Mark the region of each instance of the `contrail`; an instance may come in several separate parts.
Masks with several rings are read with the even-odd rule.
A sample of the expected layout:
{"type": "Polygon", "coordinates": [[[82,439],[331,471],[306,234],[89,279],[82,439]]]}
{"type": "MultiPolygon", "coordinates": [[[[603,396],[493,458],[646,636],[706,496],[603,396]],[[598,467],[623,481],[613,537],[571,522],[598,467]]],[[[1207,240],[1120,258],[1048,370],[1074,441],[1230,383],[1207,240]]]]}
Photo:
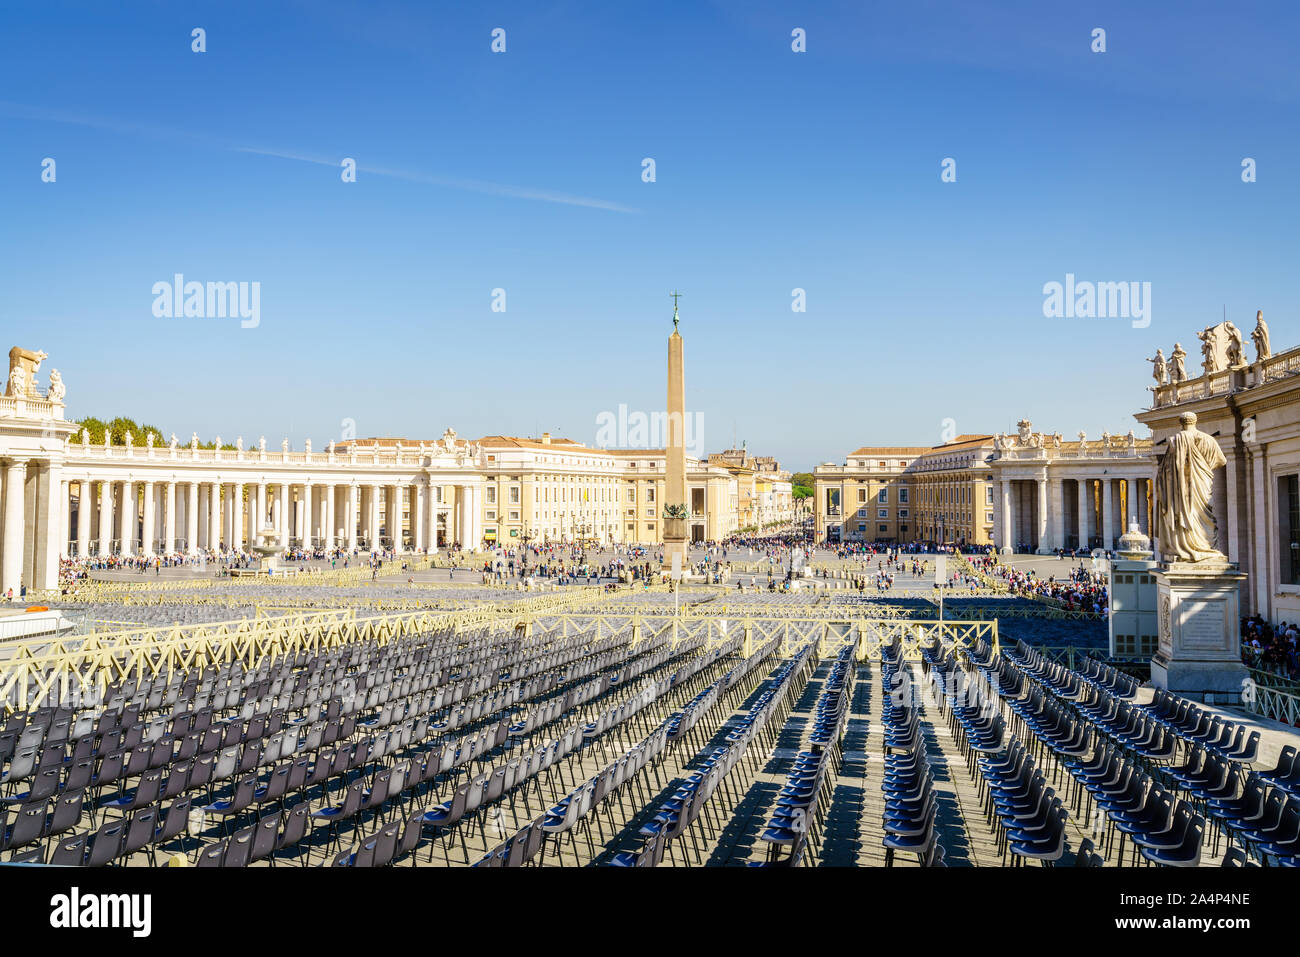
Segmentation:
{"type": "MultiPolygon", "coordinates": [[[[472,179],[460,179],[389,168],[358,165],[357,171],[424,184],[554,203],[580,206],[624,213],[639,213],[641,210],[608,201],[543,189],[516,186],[472,179]]],[[[235,147],[236,151],[334,167],[339,166],[340,160],[329,159],[277,150],[248,147],[235,147]]]]}
{"type": "MultiPolygon", "coordinates": [[[[86,115],[37,107],[0,100],[0,114],[19,119],[49,122],[90,128],[126,135],[137,135],[205,143],[224,150],[278,158],[338,168],[340,160],[302,154],[294,152],[237,145],[203,134],[161,127],[119,122],[86,115]]],[[[365,173],[427,185],[530,200],[583,207],[636,215],[640,210],[610,201],[540,188],[511,185],[473,179],[456,178],[390,168],[357,165],[358,170],[365,173]]]]}

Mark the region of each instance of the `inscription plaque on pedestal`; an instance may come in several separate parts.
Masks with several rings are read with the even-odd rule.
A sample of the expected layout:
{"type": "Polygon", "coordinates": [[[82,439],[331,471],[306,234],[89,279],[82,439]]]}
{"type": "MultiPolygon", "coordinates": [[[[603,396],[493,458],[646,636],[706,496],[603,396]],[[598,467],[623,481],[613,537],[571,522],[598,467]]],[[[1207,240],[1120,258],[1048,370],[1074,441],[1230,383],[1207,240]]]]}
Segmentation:
{"type": "Polygon", "coordinates": [[[1218,651],[1224,649],[1226,634],[1226,626],[1224,601],[1188,601],[1183,603],[1184,608],[1181,628],[1183,649],[1192,650],[1218,651]]]}

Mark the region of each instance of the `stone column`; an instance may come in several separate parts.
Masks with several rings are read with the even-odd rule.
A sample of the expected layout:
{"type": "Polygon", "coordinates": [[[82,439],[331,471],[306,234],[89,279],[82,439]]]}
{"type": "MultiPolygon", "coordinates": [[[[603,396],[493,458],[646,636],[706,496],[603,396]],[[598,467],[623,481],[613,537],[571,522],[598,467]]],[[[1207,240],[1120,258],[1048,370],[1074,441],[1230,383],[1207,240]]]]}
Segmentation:
{"type": "Polygon", "coordinates": [[[1051,538],[1050,547],[1054,550],[1065,547],[1066,529],[1063,479],[1057,478],[1049,478],[1049,485],[1051,514],[1050,518],[1051,538]]]}
{"type": "Polygon", "coordinates": [[[89,557],[89,543],[92,536],[92,526],[91,522],[94,508],[93,497],[93,483],[87,480],[81,480],[79,484],[79,502],[77,524],[77,536],[78,540],[77,553],[79,558],[89,557]]]}
{"type": "Polygon", "coordinates": [[[336,524],[336,503],[337,489],[335,485],[331,483],[323,486],[323,494],[322,509],[323,513],[322,530],[322,547],[328,551],[333,550],[335,546],[336,524]]]}
{"type": "Polygon", "coordinates": [[[220,542],[220,505],[221,501],[220,486],[216,481],[203,484],[201,491],[205,497],[206,507],[206,529],[207,539],[205,547],[210,550],[216,550],[220,542]]]}
{"type": "Polygon", "coordinates": [[[111,555],[111,543],[114,537],[113,508],[114,499],[113,482],[103,480],[100,484],[100,498],[99,515],[97,528],[98,540],[98,556],[107,557],[111,555]]]}
{"type": "Polygon", "coordinates": [[[0,593],[7,593],[11,588],[16,599],[20,592],[24,552],[26,460],[10,459],[4,468],[4,512],[3,547],[0,553],[0,593]]]}
{"type": "Polygon", "coordinates": [[[392,516],[390,533],[393,548],[398,552],[404,551],[403,514],[405,505],[402,485],[398,484],[391,487],[392,516]]]}
{"type": "Polygon", "coordinates": [[[187,488],[185,512],[186,526],[186,554],[192,555],[197,552],[199,545],[199,526],[200,516],[198,483],[190,481],[187,488]]]}
{"type": "Polygon", "coordinates": [[[256,536],[260,534],[267,521],[268,495],[268,485],[264,480],[257,484],[257,509],[252,531],[253,541],[258,542],[256,536]]]}
{"type": "MultiPolygon", "coordinates": [[[[59,542],[65,537],[62,523],[63,507],[59,499],[59,492],[62,485],[62,466],[54,462],[45,462],[34,482],[35,508],[31,509],[34,522],[32,539],[31,566],[26,575],[28,587],[38,589],[52,589],[57,587],[60,550],[59,542]]],[[[30,509],[29,503],[24,502],[25,509],[30,509]]]]}
{"type": "Polygon", "coordinates": [[[1077,479],[1078,493],[1077,511],[1078,531],[1078,547],[1085,548],[1089,547],[1090,527],[1090,512],[1088,508],[1088,491],[1090,482],[1086,479],[1077,479]]]}
{"type": "Polygon", "coordinates": [[[425,489],[423,485],[417,484],[413,488],[411,511],[413,546],[418,553],[425,548],[425,528],[426,512],[425,489]]]}
{"type": "Polygon", "coordinates": [[[1000,504],[1001,508],[1000,521],[1000,547],[1009,550],[1014,549],[1014,526],[1012,513],[1011,496],[1012,489],[1010,480],[1003,478],[1000,482],[1000,504]]]}
{"type": "Polygon", "coordinates": [[[163,501],[163,532],[160,550],[163,555],[169,555],[176,551],[177,514],[176,513],[178,497],[177,492],[177,483],[173,481],[164,482],[163,501]]]}
{"type": "Polygon", "coordinates": [[[1114,547],[1114,520],[1112,482],[1108,476],[1101,479],[1103,495],[1102,524],[1103,548],[1110,550],[1114,547]]]}
{"type": "Polygon", "coordinates": [[[236,551],[241,551],[245,541],[244,535],[245,521],[244,484],[238,481],[231,484],[232,493],[231,502],[231,531],[230,547],[236,551]]]}
{"type": "Polygon", "coordinates": [[[142,483],[143,513],[143,521],[141,551],[141,556],[150,557],[154,554],[153,545],[155,530],[155,517],[154,482],[146,481],[142,483]]]}
{"type": "Polygon", "coordinates": [[[382,494],[382,485],[375,484],[370,487],[369,502],[369,512],[367,520],[368,527],[367,532],[368,547],[372,552],[380,547],[380,498],[382,494]]]}
{"type": "Polygon", "coordinates": [[[71,539],[72,535],[71,518],[70,483],[66,479],[60,482],[60,495],[59,502],[61,514],[61,554],[71,557],[71,539]]]}
{"type": "Polygon", "coordinates": [[[279,534],[278,543],[280,548],[287,548],[290,544],[290,487],[288,483],[282,482],[278,485],[277,495],[276,524],[279,534]]]}
{"type": "Polygon", "coordinates": [[[1047,480],[1044,474],[1035,479],[1037,494],[1037,552],[1041,554],[1049,551],[1050,547],[1048,531],[1048,493],[1047,480]]]}
{"type": "Polygon", "coordinates": [[[312,547],[314,531],[313,497],[313,485],[308,481],[303,483],[303,489],[301,535],[302,547],[306,549],[312,547]]]}
{"type": "Polygon", "coordinates": [[[232,540],[231,519],[233,510],[232,501],[232,485],[228,482],[223,482],[221,488],[221,531],[220,540],[228,549],[232,540]]]}
{"type": "Polygon", "coordinates": [[[131,556],[135,554],[135,541],[137,536],[138,522],[138,510],[135,483],[125,480],[121,485],[121,509],[119,529],[120,547],[121,556],[131,556]]]}
{"type": "Polygon", "coordinates": [[[345,510],[346,518],[346,534],[345,539],[347,549],[355,551],[358,547],[358,533],[357,528],[359,508],[359,487],[353,483],[348,486],[348,502],[345,510]]]}

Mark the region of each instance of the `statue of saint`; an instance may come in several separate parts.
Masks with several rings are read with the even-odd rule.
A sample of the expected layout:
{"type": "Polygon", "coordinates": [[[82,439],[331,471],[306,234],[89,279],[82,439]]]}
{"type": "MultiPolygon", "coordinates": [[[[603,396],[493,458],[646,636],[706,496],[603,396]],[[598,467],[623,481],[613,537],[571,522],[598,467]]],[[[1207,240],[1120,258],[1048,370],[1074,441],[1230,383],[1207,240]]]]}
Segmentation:
{"type": "Polygon", "coordinates": [[[1262,317],[1262,310],[1257,310],[1256,326],[1251,335],[1252,341],[1257,353],[1257,361],[1262,361],[1271,357],[1268,327],[1262,317]]]}
{"type": "Polygon", "coordinates": [[[1196,334],[1202,342],[1203,364],[1203,371],[1207,376],[1218,371],[1217,358],[1215,350],[1215,334],[1212,327],[1207,327],[1204,331],[1196,334]]]}
{"type": "Polygon", "coordinates": [[[63,402],[66,395],[66,388],[64,384],[60,373],[57,369],[53,369],[50,374],[50,383],[47,396],[51,401],[61,403],[63,402]]]}
{"type": "Polygon", "coordinates": [[[1153,363],[1153,376],[1158,384],[1162,385],[1167,382],[1167,367],[1165,358],[1161,349],[1157,348],[1156,357],[1147,359],[1147,361],[1153,363]]]}
{"type": "Polygon", "coordinates": [[[1182,429],[1169,437],[1167,450],[1160,462],[1156,477],[1157,535],[1164,560],[1185,562],[1226,561],[1225,556],[1216,548],[1217,524],[1212,505],[1213,473],[1226,464],[1226,459],[1215,438],[1197,429],[1195,413],[1185,412],[1179,418],[1182,429]]]}
{"type": "Polygon", "coordinates": [[[1169,374],[1169,382],[1176,384],[1184,381],[1187,379],[1184,362],[1186,354],[1179,343],[1176,343],[1170,357],[1169,374]]]}
{"type": "Polygon", "coordinates": [[[1227,361],[1229,369],[1245,365],[1243,338],[1242,333],[1230,320],[1225,326],[1229,339],[1227,350],[1227,361]]]}
{"type": "Polygon", "coordinates": [[[25,397],[28,391],[27,374],[25,370],[20,366],[15,366],[11,368],[9,376],[9,388],[8,395],[18,397],[25,397]]]}

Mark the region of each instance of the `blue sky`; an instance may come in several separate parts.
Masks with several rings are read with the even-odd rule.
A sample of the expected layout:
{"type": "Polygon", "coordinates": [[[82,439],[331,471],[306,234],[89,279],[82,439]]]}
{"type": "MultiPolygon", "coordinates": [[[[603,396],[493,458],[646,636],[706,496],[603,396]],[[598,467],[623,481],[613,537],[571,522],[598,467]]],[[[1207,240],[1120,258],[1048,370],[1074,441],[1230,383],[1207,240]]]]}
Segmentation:
{"type": "Polygon", "coordinates": [[[1270,321],[1275,351],[1300,340],[1295,272],[1300,80],[1294,6],[1282,3],[822,2],[517,3],[160,2],[7,4],[0,14],[0,299],[4,344],[46,349],[68,385],[70,416],[126,414],[185,436],[329,442],[351,418],[360,436],[559,432],[591,443],[601,410],[662,408],[671,289],[680,288],[689,409],[703,414],[704,446],[718,450],[737,438],[800,469],[865,444],[935,444],[948,417],[960,432],[1009,430],[1022,415],[1047,431],[1125,432],[1148,397],[1149,355],[1178,341],[1196,358],[1194,331],[1227,316],[1248,331],[1258,307],[1270,321]],[[188,280],[261,282],[260,326],[242,330],[237,320],[155,318],[152,285],[178,273],[188,280]],[[1088,280],[1151,282],[1151,322],[1043,318],[1043,284],[1069,274],[1088,280]],[[341,158],[360,164],[357,183],[340,182],[341,158]],[[1242,158],[1256,159],[1258,182],[1241,182],[1242,158]],[[939,181],[944,157],[957,160],[957,182],[939,181]],[[191,52],[192,28],[206,29],[207,53],[191,52]],[[807,30],[807,53],[791,52],[793,28],[807,30]],[[1090,52],[1093,28],[1106,29],[1106,53],[1090,52]],[[43,158],[56,159],[57,182],[41,182],[43,158]],[[793,288],[806,289],[807,312],[791,312],[793,288]],[[490,52],[495,27],[506,29],[506,53],[490,52]],[[642,158],[656,160],[656,183],[642,182],[642,158]],[[493,289],[506,290],[506,312],[491,311],[493,289]]]}

